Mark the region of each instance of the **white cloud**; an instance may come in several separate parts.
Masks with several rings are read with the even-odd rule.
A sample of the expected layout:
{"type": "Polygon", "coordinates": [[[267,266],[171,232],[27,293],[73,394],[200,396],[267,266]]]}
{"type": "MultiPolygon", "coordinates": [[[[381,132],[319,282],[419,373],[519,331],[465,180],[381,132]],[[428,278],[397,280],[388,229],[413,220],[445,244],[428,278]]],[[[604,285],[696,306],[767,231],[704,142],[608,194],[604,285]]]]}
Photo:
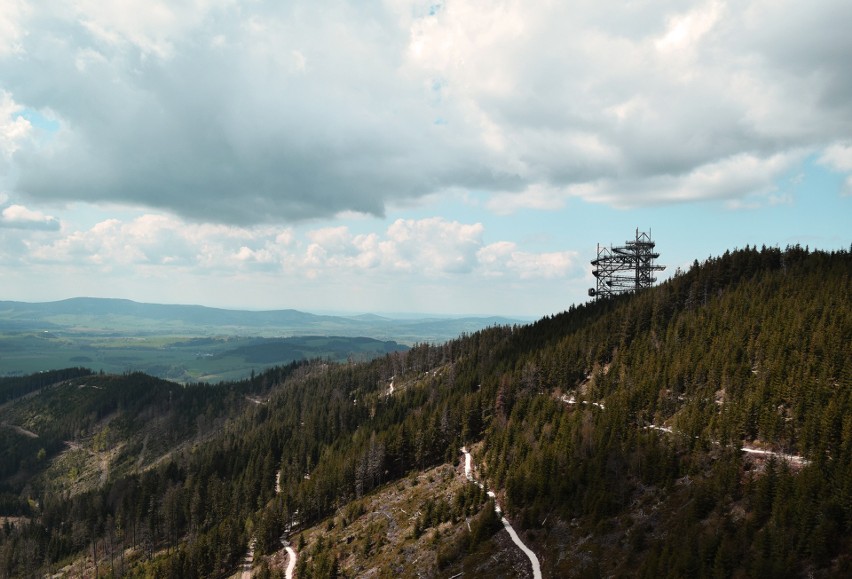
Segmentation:
{"type": "Polygon", "coordinates": [[[21,51],[21,43],[27,33],[24,27],[24,21],[28,15],[29,9],[28,4],[23,0],[0,0],[0,58],[6,57],[21,51]]]}
{"type": "Polygon", "coordinates": [[[399,267],[430,273],[466,273],[471,271],[475,265],[476,251],[481,245],[484,228],[481,223],[467,224],[446,221],[440,218],[429,218],[424,220],[398,219],[388,229],[387,233],[389,244],[387,250],[395,264],[399,267]]]}
{"type": "Polygon", "coordinates": [[[134,46],[144,54],[162,58],[168,58],[174,55],[174,43],[180,41],[203,21],[207,15],[218,7],[226,6],[231,2],[173,0],[166,2],[159,0],[113,0],[106,4],[97,0],[76,0],[73,4],[73,13],[81,25],[96,39],[110,46],[121,48],[125,45],[134,46]]]}
{"type": "Polygon", "coordinates": [[[307,61],[306,57],[301,51],[297,50],[292,50],[290,54],[291,54],[291,66],[290,68],[291,72],[295,72],[302,73],[306,71],[307,61]]]}
{"type": "Polygon", "coordinates": [[[275,243],[284,247],[288,246],[292,244],[294,240],[294,233],[292,229],[286,229],[280,232],[275,235],[275,243]]]}
{"type": "Polygon", "coordinates": [[[555,2],[544,0],[456,0],[442,4],[420,2],[271,4],[235,0],[164,2],[83,0],[54,7],[7,2],[0,18],[0,31],[11,31],[0,49],[1,90],[0,147],[13,168],[8,189],[23,200],[135,204],[203,221],[245,225],[291,222],[347,214],[382,216],[387,208],[440,192],[471,190],[497,196],[487,207],[503,212],[526,208],[552,211],[574,195],[619,206],[707,200],[745,200],[763,188],[774,158],[800,162],[799,151],[824,149],[852,134],[852,90],[847,63],[852,45],[845,23],[852,20],[852,3],[839,1],[790,2],[743,1],[555,2]],[[10,107],[51,111],[60,127],[49,141],[23,138],[29,127],[10,107]],[[752,158],[759,176],[749,179],[740,172],[752,158]]]}
{"type": "Polygon", "coordinates": [[[92,48],[87,47],[77,51],[74,63],[76,68],[79,72],[84,73],[91,67],[100,65],[101,66],[108,64],[107,60],[103,54],[92,48]]]}
{"type": "Polygon", "coordinates": [[[310,242],[304,256],[305,263],[313,268],[325,268],[330,271],[343,270],[373,269],[424,276],[470,273],[476,266],[476,252],[482,243],[483,226],[479,224],[465,224],[440,218],[428,218],[423,220],[399,219],[389,226],[383,237],[375,233],[353,235],[347,227],[322,228],[308,232],[306,236],[310,242]]]}
{"type": "Polygon", "coordinates": [[[324,249],[338,253],[347,251],[351,244],[351,236],[346,226],[333,227],[317,229],[309,232],[308,237],[313,243],[324,248],[324,249]]]}
{"type": "Polygon", "coordinates": [[[534,184],[517,193],[498,193],[491,196],[485,205],[489,210],[499,215],[506,215],[514,213],[521,209],[556,210],[561,209],[565,206],[566,200],[570,195],[570,190],[577,192],[577,188],[560,189],[555,187],[534,184]]]}
{"type": "Polygon", "coordinates": [[[743,153],[697,167],[687,173],[679,175],[653,175],[628,183],[622,180],[604,180],[589,187],[577,189],[575,193],[589,201],[607,203],[616,207],[627,208],[651,204],[667,204],[706,200],[721,200],[742,199],[756,195],[768,195],[776,190],[779,179],[805,158],[805,152],[797,150],[765,157],[743,153]]]}
{"type": "MultiPolygon", "coordinates": [[[[38,211],[31,210],[21,205],[14,204],[6,207],[0,212],[0,228],[29,229],[51,231],[59,230],[60,224],[56,218],[44,214],[38,211]]],[[[5,201],[5,196],[0,193],[0,205],[5,201]]]]}
{"type": "Polygon", "coordinates": [[[252,249],[242,245],[234,257],[237,261],[246,264],[251,263],[263,265],[268,265],[272,266],[277,265],[277,259],[278,257],[274,251],[267,247],[256,249],[252,249]]]}
{"type": "Polygon", "coordinates": [[[23,107],[14,102],[11,95],[6,91],[0,90],[0,164],[4,157],[7,161],[12,155],[21,145],[23,140],[29,137],[32,128],[30,122],[21,115],[23,107]]]}
{"type": "MultiPolygon", "coordinates": [[[[502,278],[508,280],[551,279],[566,276],[577,261],[574,252],[535,253],[522,250],[513,242],[483,243],[484,227],[481,223],[466,224],[437,217],[422,219],[397,219],[383,232],[353,234],[347,227],[317,228],[297,235],[293,230],[279,231],[274,228],[246,228],[193,224],[174,217],[147,213],[132,220],[106,219],[85,230],[63,231],[55,240],[26,240],[27,253],[23,260],[116,272],[124,268],[168,269],[178,267],[184,272],[209,272],[224,276],[245,272],[276,272],[280,275],[309,279],[362,279],[366,276],[400,275],[411,280],[502,278]]],[[[52,218],[13,205],[2,214],[30,224],[47,224],[52,218]]]]}
{"type": "Polygon", "coordinates": [[[842,143],[836,143],[826,148],[820,159],[820,162],[837,171],[848,172],[852,172],[852,144],[842,143]]]}
{"type": "MultiPolygon", "coordinates": [[[[163,215],[146,214],[127,222],[116,219],[103,220],[88,229],[68,232],[59,239],[44,245],[31,244],[31,257],[43,262],[74,264],[83,267],[94,265],[109,269],[138,265],[197,265],[210,266],[222,263],[223,241],[235,236],[222,236],[221,226],[194,225],[163,215]]],[[[238,240],[246,238],[237,236],[238,240]]]]}
{"type": "Polygon", "coordinates": [[[844,183],[842,193],[847,196],[852,195],[852,144],[845,142],[833,144],[825,149],[819,160],[820,163],[838,172],[847,173],[844,183]]]}
{"type": "Polygon", "coordinates": [[[763,198],[762,206],[772,198],[775,205],[780,201],[789,202],[789,195],[769,197],[776,190],[780,179],[799,164],[806,156],[805,151],[798,150],[764,157],[744,153],[699,166],[683,174],[670,174],[601,179],[597,181],[564,187],[533,185],[520,192],[500,193],[493,195],[487,203],[488,209],[498,214],[510,214],[522,209],[557,210],[564,208],[570,197],[579,197],[589,202],[604,203],[623,209],[652,204],[684,203],[705,200],[723,200],[729,208],[753,207],[755,195],[763,198]]]}
{"type": "Polygon", "coordinates": [[[478,258],[487,274],[491,276],[502,277],[508,274],[518,279],[550,279],[567,277],[577,265],[578,259],[578,252],[570,251],[541,253],[537,254],[518,250],[515,243],[503,241],[487,245],[478,252],[478,258]]]}
{"type": "Polygon", "coordinates": [[[697,45],[719,20],[724,6],[721,2],[713,1],[698,6],[687,12],[669,17],[666,31],[662,37],[655,41],[655,45],[658,51],[682,58],[684,54],[694,53],[697,45]]]}

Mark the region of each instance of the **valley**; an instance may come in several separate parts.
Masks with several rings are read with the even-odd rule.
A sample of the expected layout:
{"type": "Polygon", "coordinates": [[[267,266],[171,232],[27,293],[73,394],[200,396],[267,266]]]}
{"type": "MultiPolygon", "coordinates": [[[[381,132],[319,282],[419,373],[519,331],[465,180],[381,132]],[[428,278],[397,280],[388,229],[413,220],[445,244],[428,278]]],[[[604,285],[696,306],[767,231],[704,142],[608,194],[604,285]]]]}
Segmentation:
{"type": "Polygon", "coordinates": [[[49,369],[83,366],[110,373],[140,372],[179,383],[228,381],[242,379],[266,369],[300,360],[317,358],[333,362],[366,361],[393,351],[400,351],[409,347],[395,342],[356,337],[298,336],[283,338],[266,338],[233,336],[200,338],[196,337],[155,335],[140,336],[112,335],[108,336],[44,332],[40,334],[14,334],[0,335],[0,373],[10,376],[20,376],[49,369]]]}
{"type": "Polygon", "coordinates": [[[363,360],[301,359],[263,369],[241,380],[180,384],[139,373],[109,374],[79,368],[0,379],[0,577],[40,574],[141,577],[521,577],[846,576],[852,569],[852,309],[852,260],[848,253],[746,248],[711,259],[648,291],[584,304],[527,325],[492,326],[439,343],[420,343],[363,360]]]}
{"type": "Polygon", "coordinates": [[[0,376],[17,376],[77,366],[110,373],[141,372],[180,383],[240,380],[260,371],[297,360],[317,358],[335,362],[355,361],[362,362],[423,342],[435,343],[493,325],[518,324],[520,320],[496,317],[409,317],[394,318],[371,315],[334,316],[309,314],[295,310],[282,310],[265,312],[229,310],[192,306],[145,304],[127,300],[76,298],[58,302],[36,303],[0,302],[0,376]]]}

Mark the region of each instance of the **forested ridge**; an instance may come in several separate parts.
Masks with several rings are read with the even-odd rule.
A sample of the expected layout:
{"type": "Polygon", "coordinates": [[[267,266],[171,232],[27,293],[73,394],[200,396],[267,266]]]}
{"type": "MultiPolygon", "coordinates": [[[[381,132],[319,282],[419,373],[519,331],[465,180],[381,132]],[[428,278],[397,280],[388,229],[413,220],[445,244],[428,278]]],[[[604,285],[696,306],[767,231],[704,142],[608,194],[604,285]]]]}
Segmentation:
{"type": "MultiPolygon", "coordinates": [[[[234,573],[250,539],[256,539],[258,558],[282,548],[278,538],[294,524],[298,531],[324,521],[345,526],[355,517],[362,499],[386,485],[443,463],[458,464],[460,447],[481,442],[481,474],[541,561],[545,576],[840,576],[852,574],[852,259],[847,251],[822,252],[795,247],[736,250],[698,264],[655,288],[636,294],[579,305],[526,326],[494,327],[441,344],[422,344],[368,363],[331,364],[318,360],[270,370],[243,382],[179,386],[142,375],[102,376],[71,372],[49,387],[15,388],[0,419],[39,438],[2,428],[2,450],[18,458],[4,475],[0,516],[15,516],[0,529],[0,577],[38,575],[62,569],[71,574],[176,577],[223,577],[234,573]],[[119,447],[101,485],[56,493],[43,473],[67,440],[91,449],[119,447]],[[142,428],[153,425],[144,449],[159,448],[157,461],[135,463],[142,428]],[[38,416],[58,400],[75,403],[48,428],[38,416]],[[740,452],[745,447],[804,457],[800,462],[740,452]]],[[[483,496],[449,499],[438,497],[411,522],[413,539],[480,511],[476,537],[457,533],[432,545],[442,572],[464,568],[475,549],[489,549],[488,536],[496,530],[483,496]]],[[[362,545],[356,555],[348,544],[301,544],[297,577],[357,576],[377,553],[379,540],[362,545]]]]}

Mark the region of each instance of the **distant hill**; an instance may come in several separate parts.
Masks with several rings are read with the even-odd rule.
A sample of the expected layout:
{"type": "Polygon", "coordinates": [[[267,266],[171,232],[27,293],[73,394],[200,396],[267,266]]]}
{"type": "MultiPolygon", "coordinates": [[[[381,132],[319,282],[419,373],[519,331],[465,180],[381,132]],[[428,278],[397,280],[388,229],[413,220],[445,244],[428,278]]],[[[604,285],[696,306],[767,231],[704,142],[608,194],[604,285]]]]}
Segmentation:
{"type": "Polygon", "coordinates": [[[318,358],[334,361],[364,361],[418,343],[438,343],[491,326],[517,324],[519,320],[497,317],[484,317],[397,319],[369,314],[348,316],[316,315],[295,310],[251,311],[230,310],[191,305],[146,304],[123,299],[74,298],[55,302],[35,303],[0,301],[0,376],[20,376],[35,372],[82,366],[111,373],[140,372],[183,383],[201,381],[217,382],[248,377],[250,373],[296,360],[318,358]]]}
{"type": "Polygon", "coordinates": [[[433,342],[443,341],[493,325],[520,324],[520,320],[502,317],[424,317],[420,319],[397,319],[369,314],[349,316],[316,315],[292,309],[261,311],[230,310],[193,305],[174,305],[141,303],[123,299],[90,298],[80,297],[53,302],[35,303],[8,301],[0,301],[0,331],[39,331],[44,330],[83,333],[123,333],[196,336],[225,335],[280,337],[300,335],[364,336],[379,339],[392,339],[402,343],[433,342]]]}

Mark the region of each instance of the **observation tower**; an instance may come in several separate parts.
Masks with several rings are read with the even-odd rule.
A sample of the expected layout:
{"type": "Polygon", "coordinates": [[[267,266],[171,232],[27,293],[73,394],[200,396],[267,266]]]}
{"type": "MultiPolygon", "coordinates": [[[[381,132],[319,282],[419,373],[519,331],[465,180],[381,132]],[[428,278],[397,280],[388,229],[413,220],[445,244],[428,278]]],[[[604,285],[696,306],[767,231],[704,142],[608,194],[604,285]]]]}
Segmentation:
{"type": "Polygon", "coordinates": [[[660,254],[654,251],[655,243],[651,238],[650,232],[640,232],[637,227],[634,240],[626,241],[623,246],[603,247],[597,244],[597,258],[591,261],[594,268],[592,272],[596,279],[596,287],[588,290],[589,296],[599,299],[652,287],[656,279],[653,272],[665,270],[665,265],[655,265],[654,261],[660,254]]]}

